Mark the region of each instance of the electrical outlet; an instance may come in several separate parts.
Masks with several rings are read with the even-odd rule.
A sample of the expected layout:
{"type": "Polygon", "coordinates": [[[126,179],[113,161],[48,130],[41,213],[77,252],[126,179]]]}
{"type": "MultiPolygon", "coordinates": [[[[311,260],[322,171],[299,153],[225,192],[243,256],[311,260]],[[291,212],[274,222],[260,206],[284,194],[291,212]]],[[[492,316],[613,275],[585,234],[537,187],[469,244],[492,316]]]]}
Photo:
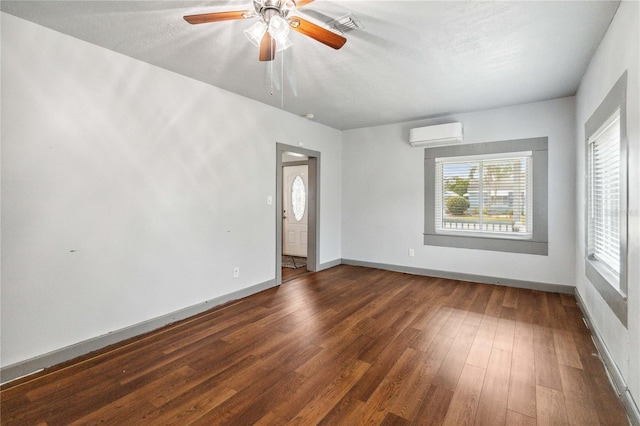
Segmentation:
{"type": "Polygon", "coordinates": [[[409,257],[413,257],[415,256],[415,252],[414,249],[409,249],[408,253],[409,257]]]}
{"type": "Polygon", "coordinates": [[[233,277],[235,278],[239,277],[239,267],[235,267],[233,271],[233,277]]]}

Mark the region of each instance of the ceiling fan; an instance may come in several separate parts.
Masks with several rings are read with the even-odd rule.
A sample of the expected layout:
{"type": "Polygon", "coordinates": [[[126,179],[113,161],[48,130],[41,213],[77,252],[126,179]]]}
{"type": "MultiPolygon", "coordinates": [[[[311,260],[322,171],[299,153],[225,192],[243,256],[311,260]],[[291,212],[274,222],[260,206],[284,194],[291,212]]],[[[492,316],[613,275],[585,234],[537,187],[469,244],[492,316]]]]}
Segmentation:
{"type": "Polygon", "coordinates": [[[198,24],[230,20],[248,19],[258,17],[259,21],[243,32],[252,43],[260,48],[259,55],[259,61],[274,61],[276,51],[284,50],[293,45],[288,38],[290,28],[335,49],[340,49],[346,42],[346,38],[338,34],[317,25],[298,16],[289,16],[291,12],[310,3],[315,0],[253,0],[254,11],[244,10],[219,12],[184,16],[185,20],[191,24],[198,24]]]}

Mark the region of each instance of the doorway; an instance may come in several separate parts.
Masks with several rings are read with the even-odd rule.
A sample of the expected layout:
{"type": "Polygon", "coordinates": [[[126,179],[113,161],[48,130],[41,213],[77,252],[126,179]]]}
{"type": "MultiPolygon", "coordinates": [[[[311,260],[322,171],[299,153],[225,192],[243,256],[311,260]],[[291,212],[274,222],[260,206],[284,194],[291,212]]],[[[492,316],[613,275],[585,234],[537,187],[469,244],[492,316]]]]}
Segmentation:
{"type": "Polygon", "coordinates": [[[300,262],[305,257],[306,265],[298,265],[297,271],[317,271],[319,263],[318,256],[319,215],[320,211],[318,198],[320,183],[320,153],[299,147],[277,143],[276,200],[275,204],[276,212],[276,284],[282,284],[283,268],[283,255],[287,255],[287,262],[291,261],[289,255],[300,262]]]}
{"type": "Polygon", "coordinates": [[[283,201],[282,205],[283,223],[282,245],[283,251],[283,267],[285,267],[285,258],[292,258],[292,267],[296,269],[298,265],[306,264],[308,235],[308,211],[307,207],[308,195],[308,163],[305,156],[304,161],[285,161],[286,152],[283,156],[283,201]],[[298,261],[296,266],[296,258],[298,261]]]}

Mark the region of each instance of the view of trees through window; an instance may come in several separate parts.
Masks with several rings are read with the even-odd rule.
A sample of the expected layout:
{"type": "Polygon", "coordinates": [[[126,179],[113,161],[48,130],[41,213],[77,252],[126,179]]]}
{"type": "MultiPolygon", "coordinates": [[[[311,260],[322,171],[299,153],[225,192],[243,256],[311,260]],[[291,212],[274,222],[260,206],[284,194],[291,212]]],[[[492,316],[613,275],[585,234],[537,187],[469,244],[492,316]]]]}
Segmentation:
{"type": "Polygon", "coordinates": [[[440,230],[505,233],[531,234],[530,201],[530,155],[509,158],[485,159],[458,161],[435,160],[438,171],[437,188],[436,193],[441,194],[436,207],[436,228],[440,230]]]}

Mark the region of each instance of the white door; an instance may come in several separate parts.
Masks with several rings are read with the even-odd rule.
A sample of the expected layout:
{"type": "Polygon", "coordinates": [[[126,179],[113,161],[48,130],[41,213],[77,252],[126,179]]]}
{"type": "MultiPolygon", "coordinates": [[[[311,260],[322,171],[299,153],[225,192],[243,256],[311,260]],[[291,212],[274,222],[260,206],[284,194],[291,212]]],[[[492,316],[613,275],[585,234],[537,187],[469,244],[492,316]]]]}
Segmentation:
{"type": "Polygon", "coordinates": [[[283,242],[283,255],[307,257],[308,195],[308,165],[299,165],[297,166],[287,166],[283,167],[283,242]]]}

